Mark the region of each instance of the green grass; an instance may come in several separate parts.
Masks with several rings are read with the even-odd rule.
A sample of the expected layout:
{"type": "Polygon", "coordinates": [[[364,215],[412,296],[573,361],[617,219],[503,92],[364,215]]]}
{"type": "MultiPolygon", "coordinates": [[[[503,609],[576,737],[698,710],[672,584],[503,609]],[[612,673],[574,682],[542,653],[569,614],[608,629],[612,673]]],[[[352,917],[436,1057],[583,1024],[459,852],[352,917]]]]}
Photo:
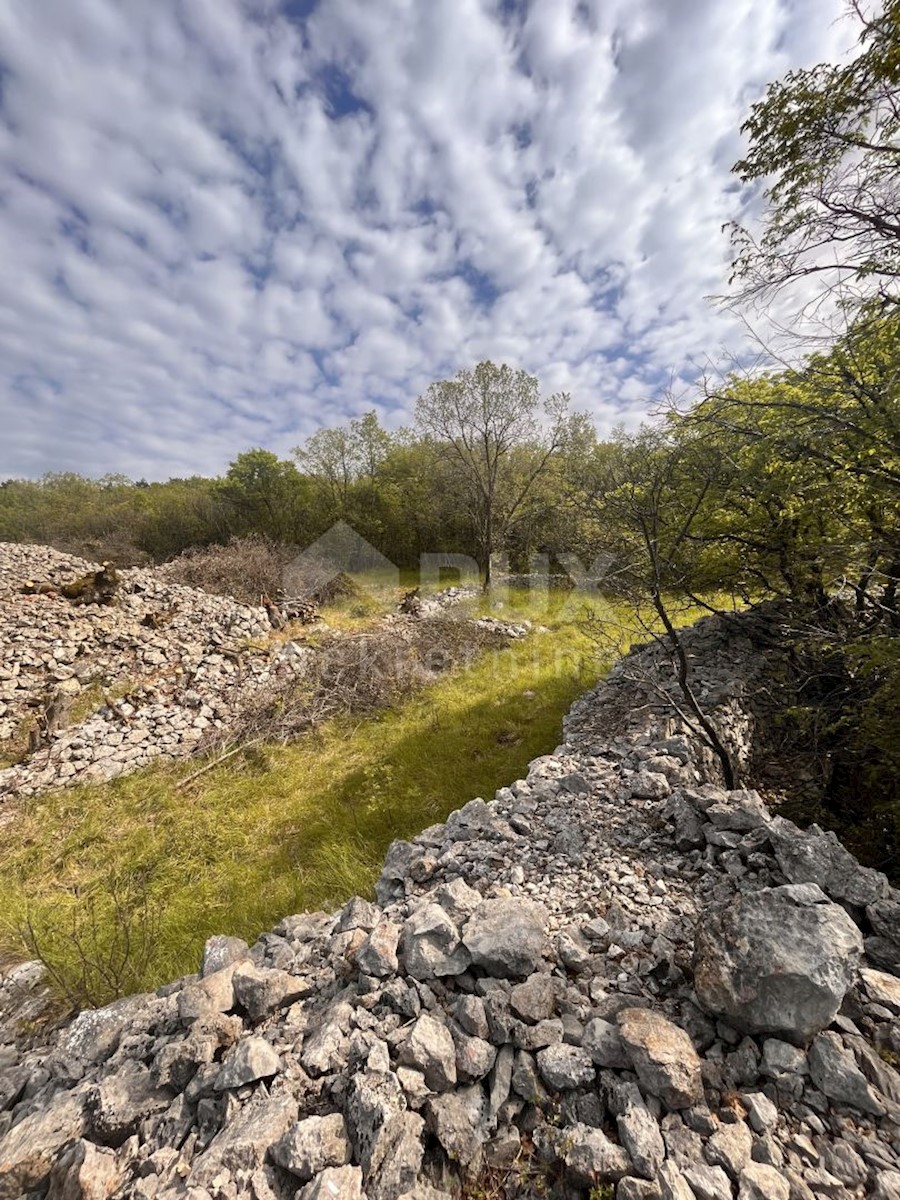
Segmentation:
{"type": "Polygon", "coordinates": [[[38,950],[60,973],[60,985],[97,1004],[116,992],[148,988],[196,968],[204,940],[215,931],[252,939],[287,913],[337,905],[354,893],[370,894],[384,853],[392,838],[411,836],[478,794],[486,798],[522,774],[528,761],[558,744],[563,713],[601,672],[594,646],[576,618],[582,601],[559,595],[547,604],[524,595],[509,597],[495,615],[518,619],[526,616],[548,628],[443,679],[401,707],[362,721],[334,721],[288,747],[263,748],[207,773],[183,790],[175,784],[196,769],[196,763],[160,766],[102,785],[69,789],[22,802],[21,815],[6,828],[0,854],[0,955],[23,956],[38,950]]]}

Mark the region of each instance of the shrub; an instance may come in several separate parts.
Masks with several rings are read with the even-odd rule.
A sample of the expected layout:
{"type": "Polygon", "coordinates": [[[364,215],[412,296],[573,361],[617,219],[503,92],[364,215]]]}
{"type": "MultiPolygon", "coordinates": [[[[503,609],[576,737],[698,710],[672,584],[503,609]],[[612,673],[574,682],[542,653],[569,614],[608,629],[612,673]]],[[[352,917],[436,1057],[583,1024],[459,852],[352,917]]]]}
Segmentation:
{"type": "Polygon", "coordinates": [[[218,595],[230,596],[242,603],[258,606],[263,595],[275,597],[281,589],[284,566],[297,554],[296,548],[277,543],[261,535],[252,535],[245,537],[234,537],[226,544],[186,550],[161,569],[170,581],[194,587],[218,595]]]}

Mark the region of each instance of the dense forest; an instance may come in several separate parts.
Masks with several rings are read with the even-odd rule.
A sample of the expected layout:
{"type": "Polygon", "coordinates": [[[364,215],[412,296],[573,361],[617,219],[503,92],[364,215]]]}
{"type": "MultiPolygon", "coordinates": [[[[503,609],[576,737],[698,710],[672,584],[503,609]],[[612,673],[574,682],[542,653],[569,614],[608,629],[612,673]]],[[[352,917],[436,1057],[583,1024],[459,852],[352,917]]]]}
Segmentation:
{"type": "Polygon", "coordinates": [[[413,567],[423,552],[463,553],[477,560],[487,581],[493,556],[504,552],[519,570],[536,554],[563,566],[568,556],[608,563],[605,587],[651,607],[664,625],[677,598],[714,608],[722,595],[747,603],[776,599],[795,614],[798,683],[787,709],[827,766],[834,820],[853,805],[871,815],[867,836],[894,855],[900,840],[900,639],[900,407],[898,403],[900,231],[896,216],[900,77],[900,0],[893,0],[878,18],[860,18],[860,54],[849,63],[796,71],[770,87],[744,124],[750,149],[734,170],[742,184],[761,187],[766,209],[761,233],[734,228],[734,296],[760,308],[796,289],[798,307],[815,305],[831,332],[795,349],[787,366],[764,354],[764,367],[700,381],[690,404],[673,405],[643,430],[599,439],[592,423],[561,394],[542,401],[538,380],[518,369],[485,362],[432,385],[418,401],[412,427],[388,433],[371,412],[341,428],[322,429],[285,459],[261,448],[240,453],[223,476],[150,483],[113,476],[95,480],[68,474],[0,483],[0,541],[38,541],[121,563],[167,559],[185,550],[256,533],[283,545],[306,545],[341,518],[398,565],[413,567]]]}

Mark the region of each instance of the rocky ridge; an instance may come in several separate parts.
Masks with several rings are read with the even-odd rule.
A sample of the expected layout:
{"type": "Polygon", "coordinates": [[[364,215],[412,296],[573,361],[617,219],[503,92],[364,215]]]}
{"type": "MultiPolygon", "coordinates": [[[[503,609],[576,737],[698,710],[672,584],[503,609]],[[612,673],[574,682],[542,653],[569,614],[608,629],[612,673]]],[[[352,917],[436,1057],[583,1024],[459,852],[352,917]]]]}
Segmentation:
{"type": "MultiPolygon", "coordinates": [[[[250,947],[226,935],[208,941],[198,974],[78,1017],[47,1044],[24,1049],[15,1035],[15,1006],[37,1000],[40,972],[27,965],[0,996],[7,1010],[0,1123],[0,1197],[283,1200],[290,1196],[381,1200],[544,1195],[625,1200],[801,1200],[900,1197],[900,896],[879,873],[861,867],[831,835],[774,817],[754,790],[724,791],[708,750],[659,702],[664,652],[655,646],[636,653],[570,711],[562,745],[488,803],[476,798],[441,824],[389,849],[373,903],[356,896],[338,912],[289,916],[250,947]]],[[[754,721],[749,702],[771,660],[758,649],[772,629],[773,613],[701,621],[686,637],[708,703],[738,760],[750,756],[754,721]]]]}

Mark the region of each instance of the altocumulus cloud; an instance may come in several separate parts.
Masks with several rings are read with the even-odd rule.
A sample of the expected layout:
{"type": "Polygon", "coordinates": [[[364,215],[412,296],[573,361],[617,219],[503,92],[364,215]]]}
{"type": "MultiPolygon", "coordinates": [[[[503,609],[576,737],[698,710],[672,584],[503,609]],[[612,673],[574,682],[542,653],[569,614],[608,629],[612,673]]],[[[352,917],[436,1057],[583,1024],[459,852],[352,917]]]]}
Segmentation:
{"type": "Polygon", "coordinates": [[[64,469],[152,476],[219,471],[238,451],[257,444],[283,452],[317,428],[374,407],[391,428],[407,421],[416,395],[431,381],[487,356],[537,373],[546,390],[566,389],[605,426],[636,421],[670,374],[681,376],[719,347],[740,348],[741,331],[703,298],[723,287],[728,248],[720,226],[749,203],[729,178],[742,117],[767,80],[843,51],[849,37],[837,0],[313,0],[4,0],[0,14],[0,476],[64,469]]]}

